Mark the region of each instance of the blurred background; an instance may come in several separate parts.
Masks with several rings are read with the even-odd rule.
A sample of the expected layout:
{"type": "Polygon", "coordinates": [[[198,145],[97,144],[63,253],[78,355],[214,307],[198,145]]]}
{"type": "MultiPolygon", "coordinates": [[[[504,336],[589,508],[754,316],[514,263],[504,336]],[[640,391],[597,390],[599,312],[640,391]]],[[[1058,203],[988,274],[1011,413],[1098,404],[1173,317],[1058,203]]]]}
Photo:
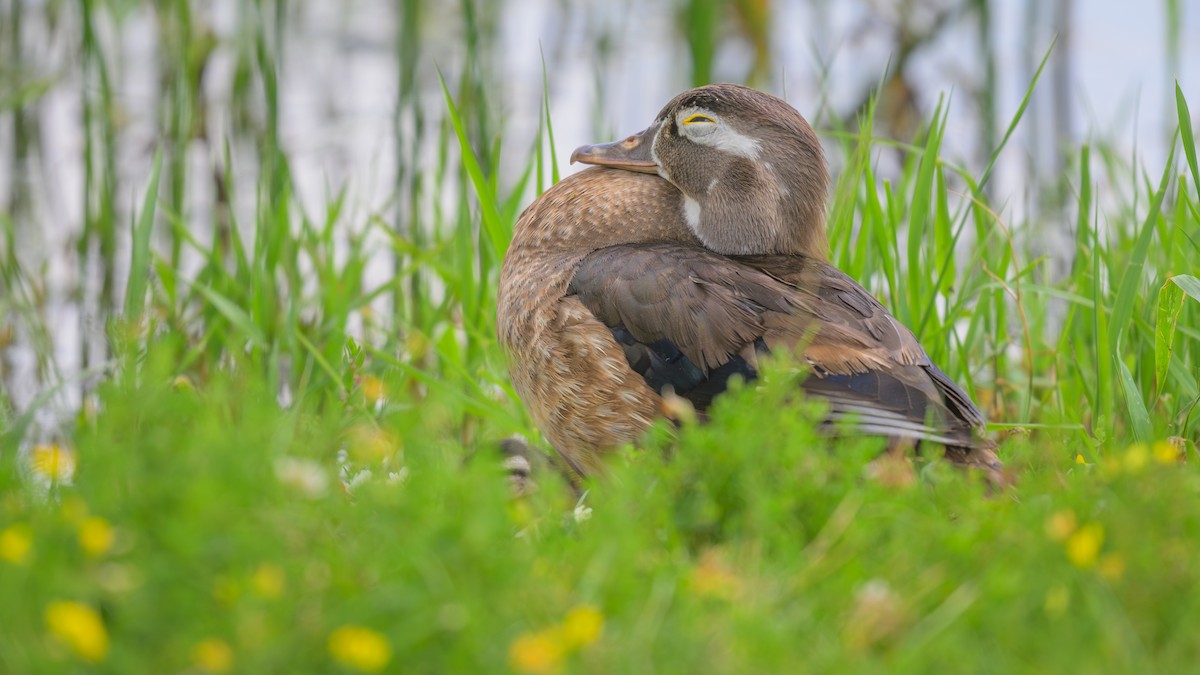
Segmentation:
{"type": "MultiPolygon", "coordinates": [[[[743,82],[785,97],[834,145],[838,133],[851,132],[873,92],[879,92],[874,133],[904,143],[917,139],[939,106],[947,113],[942,155],[979,176],[1008,130],[1044,57],[1045,70],[987,188],[1002,221],[1025,224],[1022,236],[1049,254],[1072,252],[1073,202],[1065,175],[1081,142],[1089,141],[1108,166],[1134,178],[1161,170],[1176,123],[1174,80],[1195,105],[1200,99],[1200,41],[1200,7],[1177,0],[837,0],[664,0],[660,2],[533,0],[389,1],[379,0],[150,2],[135,0],[0,0],[0,272],[0,404],[10,417],[37,404],[52,419],[77,408],[110,357],[110,318],[120,313],[132,249],[130,235],[160,153],[158,220],[153,241],[156,274],[183,285],[205,267],[208,244],[237,231],[249,240],[281,192],[298,220],[330,225],[328,254],[337,261],[364,251],[361,278],[376,326],[404,326],[419,308],[403,299],[425,280],[414,272],[402,288],[389,288],[441,228],[475,216],[465,181],[439,78],[441,72],[483,172],[517,209],[530,202],[540,181],[524,180],[535,156],[563,171],[572,147],[640,131],[671,96],[693,85],[717,81],[743,82]]],[[[884,179],[903,161],[884,146],[876,159],[884,179]]],[[[369,321],[350,316],[348,331],[370,340],[369,321]]],[[[1097,199],[1109,199],[1101,176],[1097,199]]]]}

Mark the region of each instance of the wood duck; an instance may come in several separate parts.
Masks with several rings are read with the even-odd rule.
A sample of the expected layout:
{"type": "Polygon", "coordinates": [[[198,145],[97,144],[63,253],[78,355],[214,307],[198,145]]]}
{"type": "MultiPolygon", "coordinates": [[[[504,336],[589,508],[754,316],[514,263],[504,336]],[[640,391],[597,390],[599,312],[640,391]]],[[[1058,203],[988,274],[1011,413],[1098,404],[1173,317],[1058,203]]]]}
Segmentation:
{"type": "Polygon", "coordinates": [[[574,472],[586,475],[598,470],[604,451],[635,441],[663,411],[663,395],[683,396],[702,414],[733,376],[755,379],[761,354],[790,349],[811,369],[803,390],[829,402],[829,424],[889,438],[889,448],[907,447],[925,441],[943,445],[951,462],[979,467],[995,478],[1001,467],[992,443],[980,437],[985,419],[968,395],[932,363],[915,337],[860,285],[827,262],[824,206],[830,181],[819,140],[805,119],[782,99],[738,85],[717,84],[686,91],[669,102],[646,130],[617,142],[577,148],[570,161],[598,165],[566,178],[541,195],[520,217],[501,271],[498,310],[499,338],[508,355],[512,381],[538,427],[574,472]]]}

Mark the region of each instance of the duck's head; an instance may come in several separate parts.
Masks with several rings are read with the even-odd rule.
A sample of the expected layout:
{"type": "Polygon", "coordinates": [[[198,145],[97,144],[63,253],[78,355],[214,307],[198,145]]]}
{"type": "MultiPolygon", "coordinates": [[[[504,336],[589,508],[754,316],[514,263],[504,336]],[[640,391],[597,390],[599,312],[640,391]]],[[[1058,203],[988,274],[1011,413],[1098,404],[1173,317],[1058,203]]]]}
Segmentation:
{"type": "Polygon", "coordinates": [[[695,236],[709,249],[725,255],[775,254],[799,254],[823,259],[827,254],[825,207],[829,178],[820,142],[806,120],[789,104],[774,96],[738,85],[714,84],[683,92],[668,103],[648,128],[621,141],[577,148],[570,160],[658,175],[671,183],[683,193],[682,216],[695,236]]]}

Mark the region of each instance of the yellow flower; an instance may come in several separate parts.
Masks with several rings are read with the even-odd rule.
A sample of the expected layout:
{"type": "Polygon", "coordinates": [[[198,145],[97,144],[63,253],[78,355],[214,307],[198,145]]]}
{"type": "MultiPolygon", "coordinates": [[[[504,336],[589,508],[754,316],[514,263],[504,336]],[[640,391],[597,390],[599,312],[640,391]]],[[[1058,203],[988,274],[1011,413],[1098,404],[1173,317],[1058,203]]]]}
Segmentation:
{"type": "Polygon", "coordinates": [[[1179,463],[1181,454],[1180,448],[1168,441],[1161,440],[1154,443],[1152,447],[1153,454],[1156,461],[1161,464],[1175,464],[1179,463]]]}
{"type": "Polygon", "coordinates": [[[110,550],[113,544],[115,536],[113,527],[103,518],[92,516],[84,519],[80,524],[78,530],[78,536],[81,547],[88,556],[95,557],[101,557],[110,550]]]}
{"type": "Polygon", "coordinates": [[[604,617],[598,609],[590,605],[579,605],[570,610],[565,616],[560,630],[560,634],[564,647],[569,650],[574,650],[592,644],[599,638],[604,626],[604,617]]]}
{"type": "Polygon", "coordinates": [[[1125,569],[1125,562],[1123,556],[1118,553],[1112,553],[1102,556],[1099,560],[1098,570],[1101,576],[1110,581],[1117,581],[1123,576],[1125,569]]]}
{"type": "Polygon", "coordinates": [[[561,668],[566,657],[572,653],[597,641],[603,630],[604,616],[595,606],[583,604],[575,607],[568,611],[561,624],[538,631],[522,633],[509,647],[509,664],[512,669],[520,672],[541,675],[557,672],[561,668]]]}
{"type": "Polygon", "coordinates": [[[274,599],[281,597],[286,585],[286,579],[283,571],[277,566],[270,564],[261,564],[252,575],[251,583],[256,593],[263,598],[274,599]]]}
{"type": "Polygon", "coordinates": [[[90,662],[98,662],[105,657],[109,645],[107,632],[100,616],[96,611],[86,604],[70,601],[57,601],[49,604],[45,610],[45,620],[49,632],[68,646],[81,658],[90,662]]]}
{"type": "Polygon", "coordinates": [[[76,466],[76,454],[73,449],[55,444],[33,446],[29,454],[29,464],[34,473],[40,477],[55,482],[67,482],[71,480],[74,474],[76,466]]]}
{"type": "Polygon", "coordinates": [[[1085,459],[1081,453],[1077,453],[1075,460],[1076,464],[1086,465],[1087,463],[1085,459]]]}
{"type": "Polygon", "coordinates": [[[1085,568],[1093,566],[1096,562],[1104,540],[1104,533],[1103,526],[1097,523],[1089,523],[1082,526],[1066,540],[1066,552],[1069,560],[1078,567],[1085,568]]]}
{"type": "Polygon", "coordinates": [[[394,454],[399,448],[399,443],[391,434],[371,424],[359,424],[348,431],[347,447],[352,458],[358,461],[367,462],[380,462],[394,454]]]}
{"type": "Polygon", "coordinates": [[[1062,541],[1074,533],[1077,527],[1077,523],[1075,515],[1070,509],[1057,511],[1048,518],[1045,524],[1045,531],[1048,537],[1055,541],[1062,541]]]}
{"type": "Polygon", "coordinates": [[[370,374],[364,375],[360,378],[360,386],[364,396],[367,400],[373,403],[380,401],[386,397],[386,387],[380,378],[370,374]]]}
{"type": "Polygon", "coordinates": [[[1149,460],[1150,452],[1148,447],[1142,443],[1135,443],[1126,450],[1123,460],[1124,468],[1130,472],[1135,473],[1145,468],[1149,460]]]}
{"type": "Polygon", "coordinates": [[[391,659],[391,647],[385,636],[369,628],[359,626],[347,625],[338,628],[332,632],[328,640],[328,649],[334,660],[345,666],[366,672],[376,672],[385,667],[391,659]]]}
{"type": "Polygon", "coordinates": [[[32,531],[29,526],[22,524],[14,524],[0,531],[0,558],[13,564],[20,565],[25,563],[32,548],[32,531]]]}
{"type": "Polygon", "coordinates": [[[232,668],[233,660],[233,652],[231,648],[225,641],[215,638],[209,638],[198,643],[193,650],[193,660],[197,667],[204,672],[219,673],[227,672],[232,668]]]}
{"type": "Polygon", "coordinates": [[[520,635],[511,645],[509,651],[509,664],[513,670],[534,675],[544,675],[557,672],[561,667],[566,654],[559,632],[554,628],[520,635]]]}

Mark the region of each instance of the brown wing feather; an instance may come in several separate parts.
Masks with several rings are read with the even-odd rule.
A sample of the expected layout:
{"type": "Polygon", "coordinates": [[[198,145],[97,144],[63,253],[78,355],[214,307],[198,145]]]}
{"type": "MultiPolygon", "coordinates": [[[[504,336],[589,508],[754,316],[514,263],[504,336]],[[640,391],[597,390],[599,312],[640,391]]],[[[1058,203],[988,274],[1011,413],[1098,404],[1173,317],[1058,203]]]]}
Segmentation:
{"type": "Polygon", "coordinates": [[[697,247],[659,244],[655,245],[609,247],[592,253],[581,262],[569,287],[600,321],[611,327],[622,326],[644,344],[668,339],[692,362],[706,371],[724,364],[734,354],[766,333],[766,315],[789,316],[798,309],[789,286],[769,275],[697,247]]]}
{"type": "MultiPolygon", "coordinates": [[[[969,445],[983,443],[981,439],[973,438],[974,432],[983,431],[985,418],[967,394],[931,361],[911,331],[897,320],[869,293],[846,274],[829,264],[814,261],[799,266],[793,256],[756,256],[739,258],[739,262],[750,265],[794,286],[817,289],[823,321],[840,325],[845,330],[854,334],[853,342],[868,344],[864,356],[845,349],[845,341],[836,338],[827,346],[821,335],[804,352],[812,362],[840,373],[861,373],[865,364],[851,361],[885,362],[883,368],[906,383],[912,390],[922,392],[934,410],[936,421],[959,442],[969,445]]],[[[909,410],[911,417],[918,409],[909,410]]]]}
{"type": "Polygon", "coordinates": [[[722,373],[756,376],[755,348],[798,350],[814,371],[804,389],[829,401],[833,420],[852,419],[859,429],[867,432],[966,447],[978,445],[972,433],[984,420],[968,396],[932,364],[912,333],[887,313],[886,309],[848,276],[824,262],[795,256],[725,257],[697,247],[670,244],[602,248],[580,262],[569,289],[624,345],[629,362],[653,386],[697,382],[693,401],[703,405],[725,386],[713,378],[722,373]],[[673,348],[683,359],[672,361],[673,348]]]}

